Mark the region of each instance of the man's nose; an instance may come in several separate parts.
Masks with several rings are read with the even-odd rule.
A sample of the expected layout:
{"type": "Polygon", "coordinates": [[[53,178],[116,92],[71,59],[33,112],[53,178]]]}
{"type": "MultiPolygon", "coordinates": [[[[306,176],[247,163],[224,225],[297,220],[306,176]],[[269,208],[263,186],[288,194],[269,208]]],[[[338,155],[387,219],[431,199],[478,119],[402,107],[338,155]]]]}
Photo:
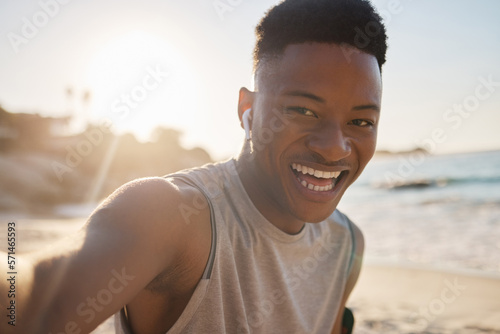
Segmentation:
{"type": "Polygon", "coordinates": [[[331,124],[326,124],[316,131],[310,134],[307,144],[308,148],[322,156],[326,161],[337,161],[349,156],[351,152],[351,144],[350,139],[346,134],[340,123],[329,123],[331,124]]]}

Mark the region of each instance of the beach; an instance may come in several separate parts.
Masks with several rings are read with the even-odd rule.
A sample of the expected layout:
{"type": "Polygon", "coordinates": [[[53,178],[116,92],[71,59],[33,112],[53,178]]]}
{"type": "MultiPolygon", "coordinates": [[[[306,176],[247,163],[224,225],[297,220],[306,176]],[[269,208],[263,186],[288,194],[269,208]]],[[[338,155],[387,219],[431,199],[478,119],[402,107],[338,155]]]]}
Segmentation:
{"type": "MultiPolygon", "coordinates": [[[[366,259],[358,283],[353,292],[347,306],[353,310],[356,320],[355,334],[396,333],[400,334],[421,333],[443,334],[454,333],[500,333],[500,277],[493,273],[468,270],[443,270],[424,265],[384,262],[366,259]]],[[[81,218],[50,219],[22,218],[15,219],[15,215],[3,215],[1,219],[3,229],[9,221],[15,221],[18,233],[18,252],[23,253],[39,249],[78,230],[85,220],[81,218]]],[[[107,334],[114,333],[111,319],[94,330],[92,334],[107,334]]],[[[1,233],[0,242],[5,245],[5,235],[1,233]]]]}
{"type": "Polygon", "coordinates": [[[471,272],[458,272],[434,270],[430,268],[389,264],[367,264],[362,268],[362,273],[347,305],[354,311],[356,322],[356,328],[355,333],[361,334],[382,333],[419,333],[440,334],[463,333],[500,333],[500,278],[471,272]]]}

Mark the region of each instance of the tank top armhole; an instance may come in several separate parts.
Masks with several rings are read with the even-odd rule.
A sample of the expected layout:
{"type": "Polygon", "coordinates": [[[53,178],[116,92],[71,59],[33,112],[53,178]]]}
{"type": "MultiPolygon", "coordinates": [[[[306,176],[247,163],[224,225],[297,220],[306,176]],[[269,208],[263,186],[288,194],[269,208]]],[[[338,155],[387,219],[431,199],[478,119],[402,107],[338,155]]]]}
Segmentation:
{"type": "Polygon", "coordinates": [[[351,251],[349,260],[348,265],[347,273],[347,277],[351,276],[350,275],[354,260],[356,252],[356,238],[352,221],[346,216],[344,215],[345,218],[350,232],[351,240],[351,251]]]}
{"type": "Polygon", "coordinates": [[[216,248],[217,242],[217,234],[215,216],[215,212],[210,198],[204,189],[199,186],[189,178],[187,176],[179,174],[168,175],[169,178],[173,178],[181,181],[188,185],[192,186],[201,192],[206,199],[209,207],[210,213],[211,235],[211,246],[208,261],[202,276],[202,279],[210,279],[215,259],[216,248]]]}

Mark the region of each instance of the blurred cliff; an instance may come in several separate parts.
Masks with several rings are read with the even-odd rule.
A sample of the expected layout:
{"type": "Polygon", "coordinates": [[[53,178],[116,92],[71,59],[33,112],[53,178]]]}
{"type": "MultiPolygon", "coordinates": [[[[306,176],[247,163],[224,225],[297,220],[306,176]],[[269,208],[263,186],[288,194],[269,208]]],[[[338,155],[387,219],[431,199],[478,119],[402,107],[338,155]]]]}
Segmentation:
{"type": "Polygon", "coordinates": [[[159,127],[153,133],[151,142],[141,143],[131,134],[117,136],[110,131],[110,124],[89,124],[84,132],[69,135],[67,131],[70,117],[52,118],[30,113],[11,113],[0,107],[0,212],[7,212],[49,214],[60,204],[78,204],[102,199],[122,184],[139,177],[160,176],[182,169],[201,165],[211,161],[209,154],[201,148],[185,149],[180,144],[181,133],[175,130],[159,127]]]}

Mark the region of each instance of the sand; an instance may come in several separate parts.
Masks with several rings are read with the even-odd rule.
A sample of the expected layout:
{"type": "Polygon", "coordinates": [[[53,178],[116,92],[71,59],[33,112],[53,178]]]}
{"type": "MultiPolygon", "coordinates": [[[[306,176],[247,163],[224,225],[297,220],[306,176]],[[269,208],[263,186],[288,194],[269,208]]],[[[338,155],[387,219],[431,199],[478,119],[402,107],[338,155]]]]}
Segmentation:
{"type": "MultiPolygon", "coordinates": [[[[388,333],[423,333],[441,334],[458,333],[500,333],[500,277],[479,272],[451,271],[412,265],[377,263],[366,261],[359,280],[348,303],[356,318],[355,334],[388,333]]],[[[84,223],[83,219],[20,219],[15,219],[18,232],[18,252],[21,253],[38,249],[77,230],[84,223]]],[[[112,323],[108,321],[95,330],[93,334],[103,334],[114,333],[112,323]]],[[[14,216],[0,215],[0,226],[5,232],[7,222],[13,220],[14,216]]],[[[5,233],[0,232],[0,244],[5,244],[5,233]]]]}
{"type": "Polygon", "coordinates": [[[490,277],[485,274],[474,272],[446,271],[414,266],[403,265],[365,264],[362,274],[347,305],[353,309],[357,323],[355,334],[378,333],[500,333],[500,277],[490,277]]]}

